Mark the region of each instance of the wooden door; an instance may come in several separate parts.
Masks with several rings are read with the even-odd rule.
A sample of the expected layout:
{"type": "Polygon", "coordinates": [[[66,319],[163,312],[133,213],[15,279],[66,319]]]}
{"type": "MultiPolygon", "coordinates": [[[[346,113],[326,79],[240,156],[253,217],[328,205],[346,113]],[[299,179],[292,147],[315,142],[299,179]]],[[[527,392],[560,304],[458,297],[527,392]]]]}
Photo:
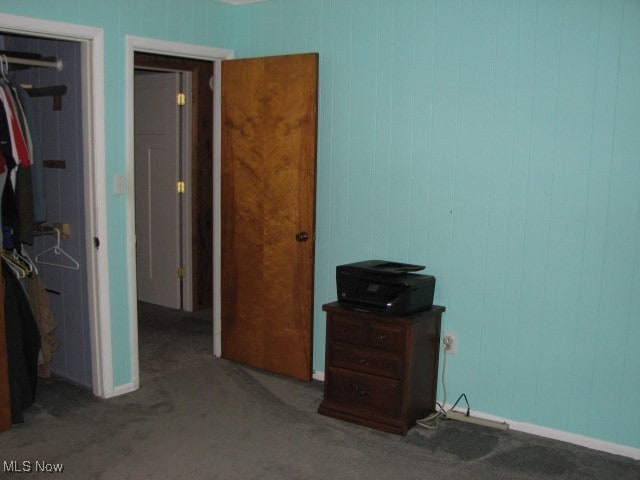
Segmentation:
{"type": "Polygon", "coordinates": [[[180,89],[179,73],[171,72],[152,72],[142,71],[135,74],[135,157],[135,184],[137,284],[137,295],[139,300],[176,309],[181,308],[181,295],[178,269],[181,265],[180,245],[179,241],[180,215],[179,195],[176,188],[179,177],[179,140],[180,134],[179,109],[175,98],[180,89]]]}
{"type": "Polygon", "coordinates": [[[318,54],[300,54],[296,55],[224,61],[222,67],[222,244],[222,279],[221,291],[222,357],[266,370],[306,380],[311,378],[316,148],[318,54]]]}

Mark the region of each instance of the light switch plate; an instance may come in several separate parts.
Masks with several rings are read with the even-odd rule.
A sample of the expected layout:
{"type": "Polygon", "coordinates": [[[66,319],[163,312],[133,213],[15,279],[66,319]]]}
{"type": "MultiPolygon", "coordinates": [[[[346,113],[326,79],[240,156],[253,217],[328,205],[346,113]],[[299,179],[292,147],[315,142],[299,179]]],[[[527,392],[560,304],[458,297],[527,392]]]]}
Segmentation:
{"type": "Polygon", "coordinates": [[[120,174],[116,174],[114,177],[114,193],[118,195],[122,195],[126,194],[127,187],[126,185],[126,181],[124,175],[120,174]]]}

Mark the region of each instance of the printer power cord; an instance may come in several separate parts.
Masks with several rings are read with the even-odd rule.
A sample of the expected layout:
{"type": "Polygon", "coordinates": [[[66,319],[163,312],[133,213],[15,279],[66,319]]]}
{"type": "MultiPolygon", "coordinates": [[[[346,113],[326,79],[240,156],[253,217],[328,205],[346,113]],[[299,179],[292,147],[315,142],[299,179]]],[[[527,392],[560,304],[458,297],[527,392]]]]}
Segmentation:
{"type": "Polygon", "coordinates": [[[443,397],[442,403],[436,402],[436,411],[426,417],[416,421],[417,424],[425,428],[434,429],[438,427],[439,418],[443,415],[446,419],[446,411],[444,407],[446,404],[447,391],[446,390],[446,362],[448,354],[447,353],[450,348],[450,344],[447,343],[447,336],[444,340],[443,357],[443,364],[441,378],[443,397]]]}
{"type": "MultiPolygon", "coordinates": [[[[436,411],[424,418],[416,421],[416,424],[429,429],[437,429],[440,418],[447,419],[447,415],[448,411],[445,409],[447,393],[446,386],[446,362],[448,354],[447,353],[451,348],[451,338],[446,336],[443,340],[444,347],[443,350],[443,365],[441,379],[443,394],[443,398],[442,403],[436,402],[436,411]]],[[[467,405],[467,409],[466,416],[469,416],[470,408],[466,394],[462,393],[458,398],[449,411],[452,411],[458,404],[463,397],[467,405]]]]}

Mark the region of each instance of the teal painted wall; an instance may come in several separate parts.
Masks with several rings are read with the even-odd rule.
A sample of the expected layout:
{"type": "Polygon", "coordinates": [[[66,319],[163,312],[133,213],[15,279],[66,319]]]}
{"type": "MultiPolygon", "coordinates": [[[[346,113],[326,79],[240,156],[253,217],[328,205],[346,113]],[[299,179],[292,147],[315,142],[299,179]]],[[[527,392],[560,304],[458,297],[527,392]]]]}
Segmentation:
{"type": "Polygon", "coordinates": [[[320,53],[317,240],[314,368],[324,371],[324,318],[320,305],[335,298],[335,265],[375,257],[424,264],[437,279],[436,302],[446,306],[445,329],[458,333],[458,353],[448,361],[447,384],[451,402],[464,391],[477,411],[640,448],[640,415],[631,407],[640,403],[640,89],[640,3],[636,0],[437,0],[274,0],[232,10],[228,29],[237,57],[316,51],[320,53]]]}
{"type": "MultiPolygon", "coordinates": [[[[448,360],[447,386],[452,399],[464,391],[477,411],[640,448],[640,416],[632,408],[640,402],[640,147],[640,5],[637,0],[277,0],[234,8],[206,0],[158,1],[0,0],[0,11],[105,28],[107,180],[124,171],[124,34],[130,34],[233,49],[238,57],[314,51],[320,52],[320,80],[314,369],[324,371],[324,318],[320,305],[335,298],[335,265],[375,257],[426,264],[428,272],[437,277],[436,302],[447,306],[444,327],[458,334],[458,354],[448,360]]],[[[108,184],[108,216],[116,384],[129,382],[127,279],[122,257],[125,250],[125,200],[112,194],[108,184]]]]}

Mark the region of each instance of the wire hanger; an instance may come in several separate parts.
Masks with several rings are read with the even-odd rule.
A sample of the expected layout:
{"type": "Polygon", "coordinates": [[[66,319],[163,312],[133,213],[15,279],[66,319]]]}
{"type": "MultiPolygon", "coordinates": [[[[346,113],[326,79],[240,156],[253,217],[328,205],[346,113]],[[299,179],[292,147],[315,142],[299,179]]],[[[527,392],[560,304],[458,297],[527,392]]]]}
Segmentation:
{"type": "Polygon", "coordinates": [[[38,270],[34,262],[30,257],[24,247],[24,244],[21,245],[19,254],[17,250],[14,250],[13,255],[25,264],[29,269],[31,273],[39,274],[38,270]]]}
{"type": "Polygon", "coordinates": [[[79,263],[73,257],[63,250],[60,246],[60,230],[56,228],[52,229],[56,232],[56,245],[48,248],[36,255],[34,258],[37,263],[45,265],[48,265],[77,270],[79,269],[79,263]],[[50,251],[59,256],[61,255],[67,259],[72,264],[58,263],[54,263],[49,261],[41,260],[42,257],[50,251]]]}
{"type": "Polygon", "coordinates": [[[0,55],[0,74],[5,81],[8,77],[9,71],[9,64],[7,56],[5,54],[1,54],[3,55],[0,55]]]}
{"type": "Polygon", "coordinates": [[[17,278],[21,279],[26,277],[30,275],[30,269],[20,261],[14,256],[12,252],[6,251],[2,251],[1,256],[5,263],[13,272],[17,278]]]}

